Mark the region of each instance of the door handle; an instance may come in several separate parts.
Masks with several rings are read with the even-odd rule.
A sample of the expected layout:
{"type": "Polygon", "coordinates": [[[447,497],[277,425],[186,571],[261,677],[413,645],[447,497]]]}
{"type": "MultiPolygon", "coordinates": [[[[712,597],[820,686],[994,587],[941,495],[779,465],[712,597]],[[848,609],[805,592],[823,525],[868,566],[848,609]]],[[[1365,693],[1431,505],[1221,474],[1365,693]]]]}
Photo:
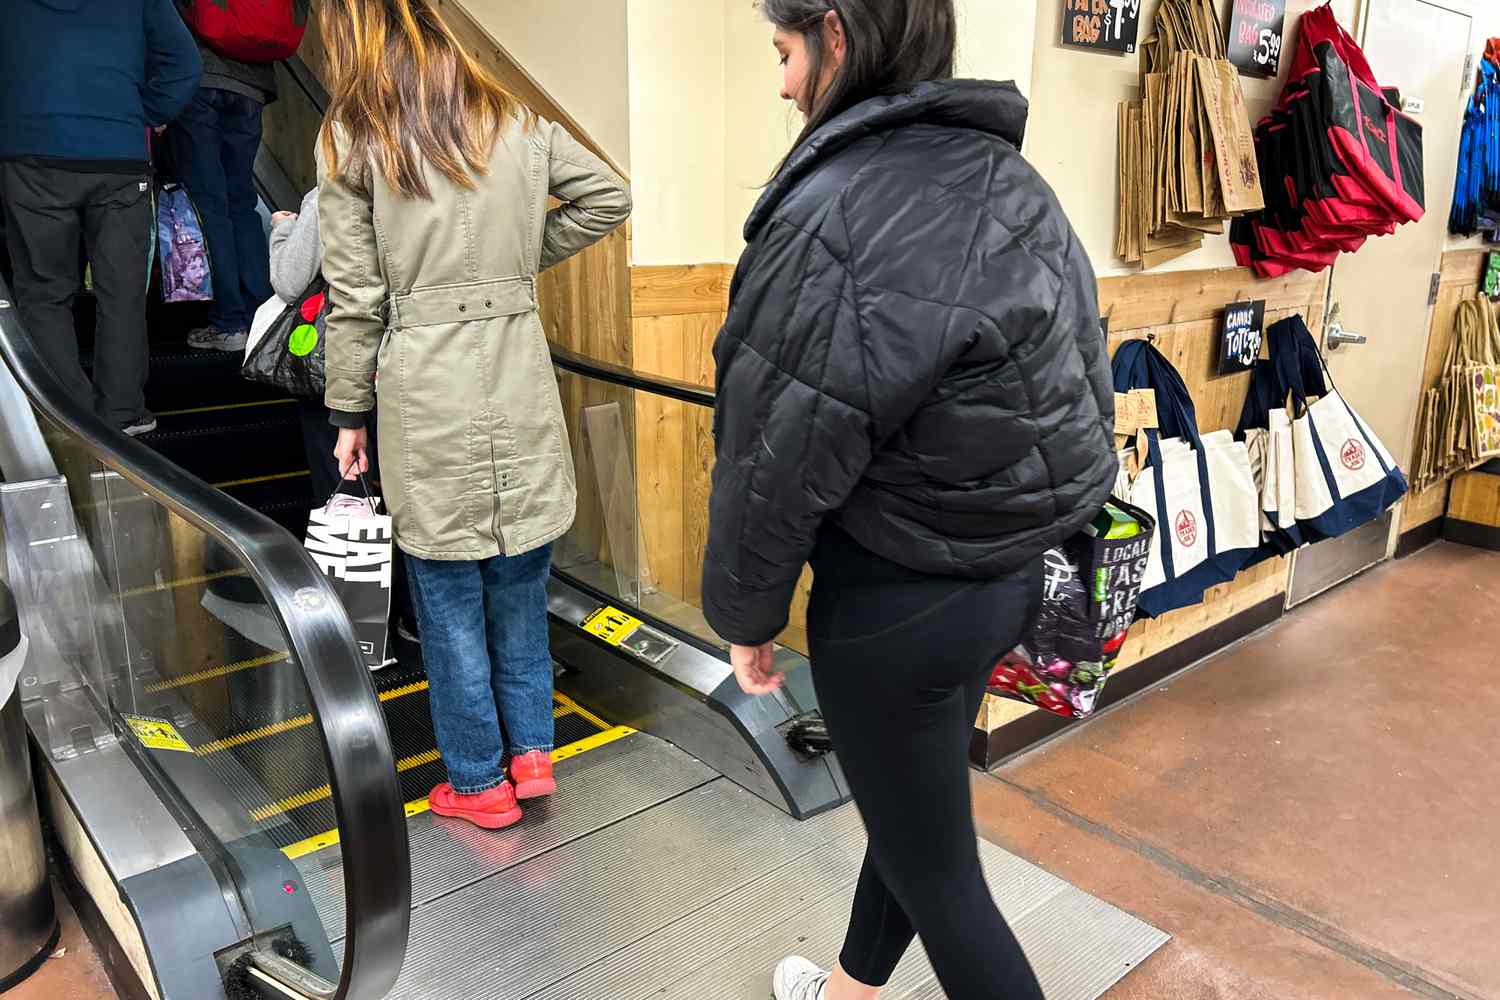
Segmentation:
{"type": "Polygon", "coordinates": [[[1354,346],[1367,344],[1368,340],[1367,336],[1346,331],[1338,321],[1334,320],[1329,326],[1325,335],[1325,345],[1329,351],[1335,350],[1344,345],[1354,346]]]}

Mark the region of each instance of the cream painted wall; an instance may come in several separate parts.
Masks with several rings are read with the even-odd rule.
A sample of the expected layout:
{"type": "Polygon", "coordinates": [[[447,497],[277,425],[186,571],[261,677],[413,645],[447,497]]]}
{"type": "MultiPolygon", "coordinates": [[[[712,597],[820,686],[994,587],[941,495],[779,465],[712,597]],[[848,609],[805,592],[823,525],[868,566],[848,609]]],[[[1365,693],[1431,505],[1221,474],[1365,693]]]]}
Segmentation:
{"type": "MultiPolygon", "coordinates": [[[[1139,55],[1117,56],[1066,47],[1061,44],[1062,3],[1039,0],[1035,36],[1032,105],[1026,152],[1029,159],[1052,185],[1100,275],[1135,273],[1136,269],[1114,257],[1118,192],[1116,115],[1119,102],[1137,99],[1140,85],[1139,55]]],[[[1158,269],[1167,271],[1234,266],[1227,236],[1209,239],[1203,248],[1158,269]]],[[[1281,92],[1285,80],[1265,81],[1241,78],[1252,122],[1267,113],[1281,92]]],[[[1353,28],[1360,0],[1335,0],[1335,9],[1344,25],[1353,28]]],[[[1148,35],[1158,5],[1157,0],[1144,0],[1142,7],[1142,41],[1148,35]]],[[[1323,0],[1287,0],[1289,21],[1323,0]]],[[[1228,10],[1231,0],[1219,0],[1221,15],[1228,10]]]]}
{"type": "MultiPolygon", "coordinates": [[[[957,72],[960,77],[1015,81],[1023,94],[1031,94],[1035,34],[1039,11],[1051,0],[955,0],[959,23],[959,51],[957,72]]],[[[1061,3],[1050,3],[1054,7],[1061,8],[1061,3]]]]}
{"type": "MultiPolygon", "coordinates": [[[[742,227],[764,184],[801,129],[801,119],[789,103],[779,99],[781,72],[770,39],[770,29],[750,0],[725,0],[725,42],[726,191],[724,201],[724,259],[733,262],[743,250],[742,227]]],[[[1036,16],[1040,3],[1030,0],[955,0],[959,19],[959,76],[1015,81],[1023,93],[1030,93],[1036,16]]]]}
{"type": "Polygon", "coordinates": [[[626,0],[464,0],[466,9],[599,145],[626,173],[632,173],[629,122],[626,0]]]}
{"type": "Polygon", "coordinates": [[[734,262],[743,250],[742,228],[764,185],[801,130],[803,121],[793,105],[779,97],[782,75],[778,54],[771,44],[771,28],[749,0],[724,0],[725,32],[725,190],[722,202],[723,238],[719,259],[734,262]]]}
{"type": "Polygon", "coordinates": [[[657,265],[707,262],[724,260],[725,134],[725,11],[721,3],[701,0],[628,0],[629,68],[629,127],[635,207],[632,226],[632,264],[657,265]]]}

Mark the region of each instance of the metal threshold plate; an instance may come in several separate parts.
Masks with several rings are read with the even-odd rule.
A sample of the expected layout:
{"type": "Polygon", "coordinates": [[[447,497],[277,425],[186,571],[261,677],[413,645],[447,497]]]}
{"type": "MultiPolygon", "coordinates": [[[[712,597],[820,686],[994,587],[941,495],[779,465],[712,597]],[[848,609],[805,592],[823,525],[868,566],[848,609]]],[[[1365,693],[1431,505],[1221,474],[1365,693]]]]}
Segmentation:
{"type": "MultiPolygon", "coordinates": [[[[475,1000],[738,1000],[768,997],[770,969],[791,951],[830,962],[839,949],[864,849],[864,835],[856,811],[849,806],[800,824],[724,779],[703,780],[702,764],[649,737],[637,735],[607,784],[608,760],[581,771],[561,786],[548,836],[515,831],[479,835],[427,817],[425,829],[413,828],[418,883],[409,954],[393,998],[475,1000]],[[628,812],[624,796],[633,787],[641,791],[642,805],[628,812]],[[575,811],[566,833],[557,823],[575,811]]],[[[1050,1000],[1094,1000],[1164,943],[1168,936],[994,845],[980,845],[995,896],[1026,947],[1050,1000]]],[[[885,997],[942,997],[921,948],[911,949],[885,997]]],[[[320,901],[325,920],[332,919],[331,900],[320,901]]]]}

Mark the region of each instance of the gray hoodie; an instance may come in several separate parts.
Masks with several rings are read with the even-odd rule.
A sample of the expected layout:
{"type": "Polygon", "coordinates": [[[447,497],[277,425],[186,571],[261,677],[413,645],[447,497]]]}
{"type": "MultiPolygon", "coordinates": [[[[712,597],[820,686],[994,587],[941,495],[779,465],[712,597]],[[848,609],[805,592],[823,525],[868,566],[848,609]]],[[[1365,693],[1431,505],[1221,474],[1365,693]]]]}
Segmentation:
{"type": "Polygon", "coordinates": [[[300,297],[320,271],[322,254],[319,228],[318,189],[314,188],[305,196],[296,219],[283,221],[274,227],[270,236],[270,275],[273,288],[279,298],[290,303],[300,297]]]}

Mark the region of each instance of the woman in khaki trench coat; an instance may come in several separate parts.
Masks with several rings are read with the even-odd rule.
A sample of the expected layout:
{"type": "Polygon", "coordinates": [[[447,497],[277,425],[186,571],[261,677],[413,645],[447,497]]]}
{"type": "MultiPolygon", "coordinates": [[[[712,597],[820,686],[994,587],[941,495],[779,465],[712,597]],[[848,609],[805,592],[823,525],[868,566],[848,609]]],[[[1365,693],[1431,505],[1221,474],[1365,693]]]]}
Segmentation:
{"type": "Polygon", "coordinates": [[[336,455],[346,476],[367,467],[365,419],[380,375],[379,441],[383,488],[410,577],[429,679],[434,726],[450,779],[430,794],[431,810],[491,828],[509,826],[522,818],[518,800],[552,793],[552,669],[547,636],[546,580],[553,542],[573,523],[576,490],[567,432],[537,305],[536,275],[604,237],[627,219],[631,203],[624,181],[565,131],[525,110],[462,50],[429,0],[347,0],[320,5],[333,94],[319,148],[323,270],[330,287],[326,402],[340,431],[336,455]],[[547,211],[549,194],[562,205],[547,211]]]}

